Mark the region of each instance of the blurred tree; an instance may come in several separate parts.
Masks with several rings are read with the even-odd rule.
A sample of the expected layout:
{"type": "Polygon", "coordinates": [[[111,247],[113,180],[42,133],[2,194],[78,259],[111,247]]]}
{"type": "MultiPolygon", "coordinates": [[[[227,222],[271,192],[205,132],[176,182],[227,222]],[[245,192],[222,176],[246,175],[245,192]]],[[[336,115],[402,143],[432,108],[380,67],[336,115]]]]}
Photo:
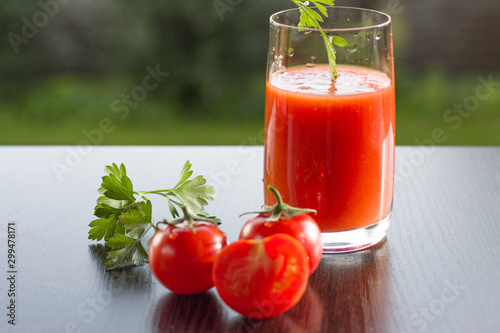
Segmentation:
{"type": "MultiPolygon", "coordinates": [[[[151,95],[167,100],[189,117],[206,115],[215,118],[259,118],[262,114],[269,17],[274,12],[295,6],[288,0],[211,0],[207,1],[189,0],[178,1],[86,0],[77,1],[65,0],[17,0],[0,2],[0,81],[0,96],[9,96],[18,91],[26,90],[49,77],[65,75],[108,77],[122,77],[139,83],[145,73],[145,67],[159,65],[162,70],[170,73],[168,79],[151,95]]],[[[408,34],[399,33],[409,50],[396,60],[398,65],[420,68],[434,63],[451,70],[474,69],[499,69],[496,59],[500,57],[500,45],[495,37],[500,27],[500,21],[495,18],[500,9],[500,2],[496,0],[478,0],[474,2],[450,0],[437,1],[372,0],[337,0],[336,5],[360,6],[388,11],[398,21],[409,25],[408,34]]],[[[396,44],[397,53],[400,48],[402,44],[396,44]]]]}
{"type": "MultiPolygon", "coordinates": [[[[252,76],[264,77],[265,71],[269,15],[277,10],[292,7],[289,0],[264,1],[230,0],[197,1],[191,0],[162,2],[147,0],[140,3],[128,0],[93,0],[77,1],[43,0],[36,2],[20,0],[15,2],[1,2],[0,7],[0,35],[5,37],[0,45],[0,77],[3,82],[20,82],[26,88],[37,80],[61,74],[143,77],[145,66],[160,65],[161,69],[170,73],[168,82],[154,93],[170,100],[197,115],[210,110],[217,113],[217,108],[227,99],[233,100],[246,93],[257,95],[255,88],[251,87],[252,76]],[[249,76],[248,80],[240,79],[249,76]]],[[[246,103],[235,103],[235,110],[226,110],[223,117],[247,115],[251,111],[246,103]]]]}

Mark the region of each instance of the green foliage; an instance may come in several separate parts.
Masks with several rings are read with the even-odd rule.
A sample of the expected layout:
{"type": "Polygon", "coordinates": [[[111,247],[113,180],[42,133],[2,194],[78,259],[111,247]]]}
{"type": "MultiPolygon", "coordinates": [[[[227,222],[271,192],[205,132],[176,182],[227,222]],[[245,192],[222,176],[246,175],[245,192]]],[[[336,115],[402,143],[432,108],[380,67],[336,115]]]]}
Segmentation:
{"type": "MultiPolygon", "coordinates": [[[[270,14],[293,6],[290,0],[220,1],[229,6],[220,19],[212,1],[160,1],[146,0],[139,3],[128,0],[90,1],[83,6],[77,1],[70,1],[26,44],[21,44],[17,55],[6,37],[11,32],[21,34],[23,16],[30,20],[40,7],[37,1],[20,0],[0,2],[0,34],[4,39],[0,49],[0,144],[78,144],[87,139],[83,132],[98,128],[103,118],[112,120],[113,131],[104,134],[98,144],[188,145],[207,144],[264,144],[261,137],[264,115],[265,73],[270,14]],[[141,83],[146,74],[145,67],[157,65],[171,74],[122,119],[111,108],[113,102],[141,83]]],[[[454,131],[443,119],[444,112],[474,93],[480,75],[486,76],[491,73],[462,73],[459,77],[433,69],[417,73],[406,71],[404,42],[411,43],[412,37],[406,26],[403,14],[393,16],[396,59],[397,144],[413,145],[416,139],[425,139],[437,127],[445,129],[449,137],[445,144],[461,144],[500,145],[498,106],[500,102],[500,90],[498,86],[488,99],[480,101],[479,109],[462,120],[460,127],[454,131]]],[[[387,8],[387,1],[378,1],[380,9],[387,8]]],[[[493,72],[494,81],[498,82],[500,73],[493,72]]],[[[349,3],[336,0],[337,5],[349,3]]]]}
{"type": "MultiPolygon", "coordinates": [[[[457,76],[451,76],[438,69],[432,69],[420,74],[416,74],[399,67],[396,71],[396,143],[402,145],[419,145],[425,140],[431,138],[433,130],[437,128],[443,130],[447,139],[440,145],[500,145],[500,137],[497,133],[500,126],[500,120],[498,106],[500,102],[500,88],[494,89],[488,97],[482,100],[476,99],[476,91],[481,85],[480,77],[487,78],[489,74],[479,74],[467,73],[457,76]],[[469,111],[463,106],[465,101],[478,100],[477,107],[469,111]],[[461,113],[457,111],[461,107],[461,113]]],[[[500,73],[491,73],[493,78],[499,77],[500,73]]],[[[485,92],[485,88],[481,88],[481,92],[485,92]]]]}
{"type": "Polygon", "coordinates": [[[335,1],[329,0],[312,0],[308,1],[290,0],[299,7],[300,14],[300,23],[297,25],[302,28],[311,28],[320,29],[326,49],[330,68],[332,80],[335,81],[337,77],[336,62],[336,58],[334,44],[343,47],[347,45],[347,43],[343,38],[336,36],[329,36],[324,33],[319,23],[324,21],[321,15],[316,12],[313,8],[308,7],[310,1],[326,18],[328,15],[327,10],[324,5],[333,6],[335,1]]]}
{"type": "MultiPolygon", "coordinates": [[[[159,65],[171,75],[155,91],[148,91],[148,97],[140,106],[150,103],[152,97],[160,99],[168,107],[154,111],[160,114],[175,112],[177,117],[213,117],[223,119],[257,118],[263,116],[259,109],[262,89],[254,90],[249,81],[254,80],[258,67],[265,73],[268,33],[268,19],[272,13],[285,8],[291,3],[287,0],[230,2],[221,0],[228,9],[219,16],[212,1],[159,1],[147,0],[139,3],[128,1],[91,1],[83,6],[76,2],[61,5],[58,13],[26,44],[19,44],[19,53],[15,53],[7,39],[0,46],[0,80],[10,83],[0,88],[0,99],[24,98],[23,93],[33,89],[38,94],[27,100],[41,100],[37,105],[26,105],[27,118],[34,119],[32,113],[47,120],[67,117],[81,110],[90,114],[109,111],[111,102],[123,93],[129,93],[131,88],[141,82],[145,74],[145,67],[159,65]],[[102,87],[103,96],[109,100],[94,100],[82,94],[70,96],[60,85],[75,78],[102,87]],[[231,101],[232,107],[228,107],[227,101],[231,101]],[[65,78],[54,83],[60,76],[65,78]],[[246,96],[241,99],[234,96],[246,96]]],[[[29,20],[41,9],[36,2],[21,1],[0,3],[0,35],[5,37],[10,31],[22,36],[23,16],[29,20]]]]}
{"type": "Polygon", "coordinates": [[[191,164],[187,161],[182,170],[179,181],[172,189],[148,191],[134,191],[132,183],[123,164],[119,166],[114,163],[105,167],[106,175],[102,177],[102,182],[98,191],[100,195],[94,210],[94,215],[99,218],[89,224],[88,238],[97,241],[104,239],[110,251],[108,252],[106,269],[116,269],[128,266],[140,266],[147,262],[148,256],[141,242],[146,233],[152,228],[156,228],[153,222],[151,201],[145,197],[150,194],[161,195],[166,199],[173,217],[179,216],[177,209],[181,208],[184,212],[188,211],[201,219],[210,221],[216,224],[220,222],[217,218],[210,216],[204,211],[204,207],[208,204],[208,200],[213,200],[217,194],[211,185],[205,185],[206,181],[202,175],[189,179],[192,175],[191,164]]]}

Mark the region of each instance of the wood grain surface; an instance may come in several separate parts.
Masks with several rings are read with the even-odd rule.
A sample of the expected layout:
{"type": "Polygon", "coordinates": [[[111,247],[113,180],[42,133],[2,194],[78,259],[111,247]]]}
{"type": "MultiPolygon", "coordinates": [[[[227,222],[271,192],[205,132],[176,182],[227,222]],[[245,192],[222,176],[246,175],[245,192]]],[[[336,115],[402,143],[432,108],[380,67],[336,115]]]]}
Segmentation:
{"type": "MultiPolygon", "coordinates": [[[[355,253],[323,256],[319,269],[311,276],[306,293],[298,305],[282,315],[265,320],[253,320],[242,317],[223,304],[214,288],[202,295],[190,296],[174,295],[158,283],[147,266],[110,272],[103,271],[106,252],[104,245],[87,240],[88,225],[91,220],[104,165],[114,162],[125,164],[136,189],[156,189],[174,185],[185,160],[191,160],[195,173],[205,175],[210,183],[215,184],[220,194],[206,209],[224,220],[221,227],[231,241],[236,240],[245,219],[237,217],[241,213],[259,208],[263,202],[263,151],[261,147],[91,147],[85,151],[76,147],[0,147],[0,247],[3,276],[0,283],[1,332],[309,332],[500,332],[500,148],[397,147],[394,213],[387,239],[373,248],[355,253]],[[16,232],[16,326],[8,324],[9,288],[7,258],[7,223],[14,223],[16,232]]],[[[156,221],[168,215],[168,208],[159,201],[152,201],[156,221]]]]}

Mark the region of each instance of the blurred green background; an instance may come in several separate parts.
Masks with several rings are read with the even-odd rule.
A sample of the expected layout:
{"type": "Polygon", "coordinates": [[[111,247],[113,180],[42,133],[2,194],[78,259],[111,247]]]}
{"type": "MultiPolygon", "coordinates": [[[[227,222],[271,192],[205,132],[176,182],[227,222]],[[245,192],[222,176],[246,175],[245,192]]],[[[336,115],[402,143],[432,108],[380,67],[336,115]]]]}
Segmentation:
{"type": "MultiPolygon", "coordinates": [[[[294,7],[290,0],[210,0],[206,1],[56,0],[17,0],[0,3],[0,144],[81,144],[85,141],[95,144],[210,144],[262,144],[266,56],[268,39],[268,19],[273,12],[294,7]],[[156,72],[157,80],[143,81],[150,72],[156,72]]],[[[393,17],[397,95],[397,145],[432,143],[448,145],[500,145],[500,22],[495,13],[500,13],[500,2],[488,0],[466,1],[400,0],[358,1],[338,0],[335,5],[353,5],[387,11],[393,17]],[[431,142],[435,129],[441,129],[447,136],[440,142],[431,142]]]]}

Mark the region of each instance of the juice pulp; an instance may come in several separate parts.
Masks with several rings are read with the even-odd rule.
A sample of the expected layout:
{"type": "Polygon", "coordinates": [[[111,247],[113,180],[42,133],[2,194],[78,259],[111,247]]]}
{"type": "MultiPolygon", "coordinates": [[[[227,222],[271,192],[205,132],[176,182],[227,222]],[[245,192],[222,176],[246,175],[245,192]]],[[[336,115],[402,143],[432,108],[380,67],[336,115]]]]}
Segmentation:
{"type": "MultiPolygon", "coordinates": [[[[329,67],[320,66],[290,69],[283,73],[276,73],[269,78],[266,87],[265,124],[265,185],[272,185],[280,191],[285,202],[297,207],[317,209],[318,214],[314,216],[323,232],[345,231],[368,226],[377,222],[391,212],[393,191],[395,130],[395,98],[394,85],[388,76],[380,72],[362,67],[338,65],[337,69],[339,74],[337,81],[332,85],[329,67]]],[[[266,189],[266,204],[271,205],[276,201],[266,189]]]]}

